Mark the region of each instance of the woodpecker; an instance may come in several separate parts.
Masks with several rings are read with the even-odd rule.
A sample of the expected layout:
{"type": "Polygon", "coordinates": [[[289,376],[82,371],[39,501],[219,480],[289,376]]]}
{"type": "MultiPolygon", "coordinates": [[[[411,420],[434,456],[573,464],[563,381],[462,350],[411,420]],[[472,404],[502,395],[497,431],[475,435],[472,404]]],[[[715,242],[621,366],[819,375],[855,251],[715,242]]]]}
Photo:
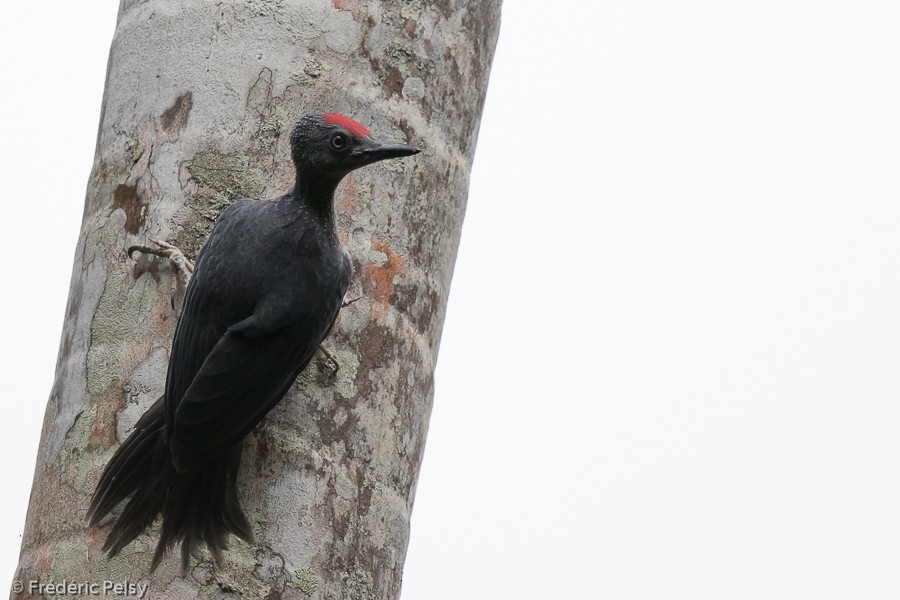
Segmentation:
{"type": "Polygon", "coordinates": [[[205,544],[219,564],[229,533],[251,542],[254,533],[239,503],[236,486],[243,439],[281,399],[333,327],[351,278],[351,264],[337,236],[332,198],[339,183],[351,171],[381,160],[410,156],[420,151],[412,146],[376,141],[367,128],[343,114],[329,113],[300,117],[291,133],[290,145],[296,176],[292,190],[275,200],[242,199],[227,207],[198,255],[173,341],[163,396],[144,413],[132,432],[106,466],[92,498],[87,515],[90,525],[95,527],[120,501],[129,500],[112,527],[103,548],[112,558],[162,515],[160,536],[151,565],[151,573],[170,549],[180,542],[183,572],[205,544]]]}

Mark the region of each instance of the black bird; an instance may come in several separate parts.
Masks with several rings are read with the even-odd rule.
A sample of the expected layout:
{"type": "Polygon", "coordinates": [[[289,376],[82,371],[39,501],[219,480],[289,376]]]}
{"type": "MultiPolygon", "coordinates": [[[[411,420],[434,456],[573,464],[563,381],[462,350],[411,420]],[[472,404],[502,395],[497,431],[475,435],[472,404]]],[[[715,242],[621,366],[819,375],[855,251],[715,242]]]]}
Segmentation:
{"type": "Polygon", "coordinates": [[[162,515],[161,534],[150,569],[154,570],[168,550],[181,541],[183,571],[205,543],[219,563],[229,533],[251,542],[253,531],[238,501],[236,482],[243,440],[283,396],[329,333],[336,319],[351,276],[351,266],[337,236],[332,199],[339,181],[353,170],[381,160],[412,155],[420,151],[408,145],[377,142],[365,127],[343,115],[331,113],[300,117],[291,134],[291,154],[297,173],[292,191],[272,201],[240,200],[226,208],[199,254],[172,345],[164,395],[148,409],[105,468],[91,501],[87,518],[94,527],[121,501],[131,498],[113,526],[103,548],[112,557],[162,515]]]}

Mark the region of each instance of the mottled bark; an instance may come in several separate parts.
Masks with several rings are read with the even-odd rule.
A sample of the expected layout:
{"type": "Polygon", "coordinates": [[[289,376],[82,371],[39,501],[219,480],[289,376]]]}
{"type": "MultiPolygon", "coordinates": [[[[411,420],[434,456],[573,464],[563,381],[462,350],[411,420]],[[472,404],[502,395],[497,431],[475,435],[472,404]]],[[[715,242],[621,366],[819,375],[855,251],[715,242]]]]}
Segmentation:
{"type": "Polygon", "coordinates": [[[28,585],[28,581],[149,583],[148,598],[208,598],[234,595],[255,598],[397,598],[414,491],[430,410],[436,354],[465,204],[468,178],[499,20],[499,0],[481,2],[398,0],[248,0],[208,1],[123,0],[111,53],[95,161],[88,188],[55,384],[48,404],[16,580],[28,585]],[[256,530],[257,542],[249,546],[234,538],[221,569],[207,556],[181,578],[176,557],[169,558],[152,576],[147,573],[157,534],[155,528],[110,561],[100,551],[107,528],[89,530],[83,521],[88,500],[104,465],[143,411],[162,393],[170,343],[183,291],[172,263],[146,254],[127,259],[124,249],[154,237],[174,242],[193,258],[222,208],[240,197],[270,197],[287,191],[293,180],[286,133],[298,115],[331,110],[345,113],[368,125],[378,137],[416,144],[425,151],[413,160],[384,163],[347,177],[335,202],[340,232],[355,269],[348,298],[361,298],[346,308],[328,343],[341,365],[336,375],[314,362],[283,401],[246,440],[240,478],[241,501],[256,530]]]}

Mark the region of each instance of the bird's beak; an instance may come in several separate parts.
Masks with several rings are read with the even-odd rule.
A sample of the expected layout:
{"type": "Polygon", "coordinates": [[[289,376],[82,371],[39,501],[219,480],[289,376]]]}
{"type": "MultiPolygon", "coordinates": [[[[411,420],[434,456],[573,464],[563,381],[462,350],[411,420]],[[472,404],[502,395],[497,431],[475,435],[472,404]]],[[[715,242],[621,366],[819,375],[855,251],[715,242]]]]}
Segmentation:
{"type": "Polygon", "coordinates": [[[370,163],[388,159],[397,158],[414,155],[421,151],[417,148],[403,144],[382,142],[369,138],[365,138],[364,143],[355,153],[364,158],[366,163],[370,163]]]}

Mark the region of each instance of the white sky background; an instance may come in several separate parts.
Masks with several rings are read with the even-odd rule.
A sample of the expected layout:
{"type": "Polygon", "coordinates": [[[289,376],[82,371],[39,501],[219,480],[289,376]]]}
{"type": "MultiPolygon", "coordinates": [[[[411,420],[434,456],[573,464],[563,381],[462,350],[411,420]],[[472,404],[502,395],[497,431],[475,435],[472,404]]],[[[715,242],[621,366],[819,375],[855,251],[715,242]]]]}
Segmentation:
{"type": "MultiPolygon", "coordinates": [[[[900,56],[900,4],[884,1],[646,2],[507,2],[473,172],[469,203],[438,364],[436,397],[412,523],[412,536],[404,580],[403,600],[556,599],[892,599],[900,597],[900,56]]],[[[6,84],[0,98],[6,143],[0,149],[4,193],[0,240],[4,271],[0,444],[5,474],[0,531],[0,574],[14,572],[45,404],[50,391],[100,108],[105,68],[118,0],[79,3],[46,0],[10,4],[0,25],[0,63],[6,84]]]]}

